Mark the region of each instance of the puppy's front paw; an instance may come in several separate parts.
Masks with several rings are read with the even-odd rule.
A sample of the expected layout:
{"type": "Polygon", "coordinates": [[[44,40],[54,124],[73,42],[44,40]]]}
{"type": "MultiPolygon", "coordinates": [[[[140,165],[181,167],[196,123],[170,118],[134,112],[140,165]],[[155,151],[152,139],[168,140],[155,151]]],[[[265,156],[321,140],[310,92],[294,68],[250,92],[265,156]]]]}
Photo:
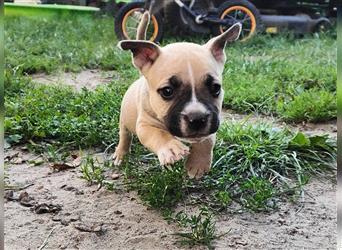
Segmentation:
{"type": "Polygon", "coordinates": [[[189,154],[189,147],[185,145],[181,142],[175,139],[169,142],[164,146],[161,147],[157,154],[161,165],[170,165],[183,158],[189,154]]]}
{"type": "Polygon", "coordinates": [[[210,167],[209,165],[206,165],[202,166],[195,166],[191,167],[191,166],[187,168],[187,173],[190,178],[200,179],[205,173],[209,172],[210,167]]]}
{"type": "Polygon", "coordinates": [[[116,166],[122,165],[121,164],[123,159],[126,153],[125,151],[121,150],[119,149],[121,148],[116,148],[114,155],[113,153],[113,157],[112,157],[114,162],[112,163],[116,166]]]}
{"type": "Polygon", "coordinates": [[[205,156],[204,159],[200,156],[195,157],[192,155],[190,155],[186,162],[186,167],[187,173],[190,178],[200,179],[205,173],[209,172],[210,167],[211,163],[211,160],[208,159],[207,160],[205,156]]]}

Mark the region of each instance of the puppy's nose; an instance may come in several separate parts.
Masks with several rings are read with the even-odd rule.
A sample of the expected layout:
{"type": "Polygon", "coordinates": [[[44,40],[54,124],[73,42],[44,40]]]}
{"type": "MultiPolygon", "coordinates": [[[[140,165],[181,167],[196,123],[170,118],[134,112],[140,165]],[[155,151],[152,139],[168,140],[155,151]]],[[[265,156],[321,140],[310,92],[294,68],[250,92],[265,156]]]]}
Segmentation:
{"type": "Polygon", "coordinates": [[[191,113],[184,115],[184,118],[187,123],[189,128],[196,131],[202,129],[206,126],[209,116],[209,114],[205,113],[204,113],[195,112],[191,113]]]}

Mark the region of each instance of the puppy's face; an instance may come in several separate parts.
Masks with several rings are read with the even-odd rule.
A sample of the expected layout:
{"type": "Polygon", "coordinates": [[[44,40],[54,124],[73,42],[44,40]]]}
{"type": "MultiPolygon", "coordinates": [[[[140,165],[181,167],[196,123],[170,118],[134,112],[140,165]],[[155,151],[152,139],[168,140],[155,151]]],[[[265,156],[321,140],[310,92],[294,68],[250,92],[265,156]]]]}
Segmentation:
{"type": "Polygon", "coordinates": [[[241,29],[241,25],[236,25],[218,37],[212,39],[204,45],[199,45],[191,43],[179,43],[171,44],[162,48],[150,42],[138,41],[121,41],[120,46],[124,49],[130,49],[133,53],[133,63],[139,69],[146,79],[148,83],[149,94],[148,97],[149,105],[159,120],[163,122],[171,134],[178,137],[189,139],[203,138],[217,131],[219,126],[219,116],[221,109],[223,97],[223,90],[221,86],[221,77],[225,61],[224,49],[226,42],[235,41],[238,37],[241,29]]]}
{"type": "Polygon", "coordinates": [[[216,132],[219,126],[219,115],[221,108],[223,96],[223,91],[221,87],[221,77],[222,69],[212,57],[208,49],[199,45],[187,43],[178,43],[163,47],[160,57],[145,76],[149,84],[149,91],[150,105],[158,118],[163,121],[168,130],[175,136],[183,138],[195,138],[204,137],[216,132]]]}

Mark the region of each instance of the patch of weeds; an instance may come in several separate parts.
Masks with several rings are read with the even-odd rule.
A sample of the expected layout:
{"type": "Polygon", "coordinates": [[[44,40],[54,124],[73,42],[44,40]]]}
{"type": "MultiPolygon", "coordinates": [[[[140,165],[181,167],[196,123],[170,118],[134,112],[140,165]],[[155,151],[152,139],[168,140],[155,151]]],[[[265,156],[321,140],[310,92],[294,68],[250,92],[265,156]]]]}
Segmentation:
{"type": "Polygon", "coordinates": [[[162,167],[157,164],[153,166],[154,164],[142,166],[143,164],[139,164],[138,159],[128,161],[122,168],[126,179],[129,184],[129,188],[136,190],[144,202],[153,208],[162,209],[173,207],[180,200],[184,197],[184,190],[185,176],[184,169],[181,163],[178,163],[170,169],[162,169],[162,167]]]}
{"type": "Polygon", "coordinates": [[[301,191],[303,186],[311,175],[323,174],[327,171],[331,173],[335,169],[336,157],[336,143],[332,141],[326,136],[307,136],[299,132],[295,134],[285,129],[276,129],[264,124],[251,125],[245,124],[230,124],[226,123],[221,128],[218,135],[218,140],[215,147],[213,165],[209,174],[196,184],[200,188],[207,191],[210,198],[202,201],[208,205],[219,210],[226,209],[229,204],[233,201],[246,208],[259,211],[271,209],[276,206],[277,198],[282,195],[290,193],[289,191],[301,191]]]}
{"type": "Polygon", "coordinates": [[[65,162],[66,159],[70,156],[70,152],[69,150],[71,147],[71,145],[55,142],[51,143],[47,142],[42,142],[38,144],[33,142],[34,141],[30,141],[30,144],[27,144],[27,146],[28,150],[35,153],[36,154],[42,155],[48,162],[55,162],[53,163],[61,162],[65,162]]]}
{"type": "Polygon", "coordinates": [[[215,240],[221,237],[216,234],[216,229],[214,220],[212,212],[206,207],[201,207],[200,212],[196,215],[188,215],[182,211],[176,214],[172,220],[180,226],[184,228],[189,228],[188,232],[179,232],[174,234],[178,236],[182,239],[179,242],[183,245],[188,245],[192,246],[197,245],[205,245],[210,249],[214,249],[212,245],[213,240],[215,240]]]}
{"type": "Polygon", "coordinates": [[[278,112],[284,120],[298,122],[304,120],[313,122],[326,121],[335,117],[336,117],[337,113],[336,95],[324,90],[320,90],[312,89],[295,96],[289,100],[279,101],[277,105],[277,110],[278,112]]]}
{"type": "Polygon", "coordinates": [[[114,182],[107,179],[105,175],[105,170],[111,167],[111,163],[109,161],[105,161],[104,163],[99,162],[98,160],[89,155],[87,155],[85,159],[81,162],[80,170],[82,174],[82,178],[89,182],[90,185],[95,184],[97,184],[99,189],[104,186],[105,188],[109,190],[113,190],[114,188],[114,182]]]}
{"type": "Polygon", "coordinates": [[[214,192],[215,201],[218,202],[219,206],[223,207],[227,207],[232,201],[231,193],[227,191],[216,191],[218,192],[214,192]]]}
{"type": "Polygon", "coordinates": [[[255,211],[262,210],[265,208],[274,208],[276,203],[272,203],[272,199],[275,195],[275,189],[270,181],[260,178],[253,176],[252,178],[242,183],[241,188],[242,194],[240,200],[242,201],[242,205],[248,209],[255,211]]]}

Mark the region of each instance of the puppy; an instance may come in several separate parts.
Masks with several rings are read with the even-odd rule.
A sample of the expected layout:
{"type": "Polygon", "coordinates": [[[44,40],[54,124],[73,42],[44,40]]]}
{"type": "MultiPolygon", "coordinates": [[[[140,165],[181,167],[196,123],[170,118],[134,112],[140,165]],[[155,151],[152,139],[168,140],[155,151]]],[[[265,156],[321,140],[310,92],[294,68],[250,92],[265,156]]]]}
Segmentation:
{"type": "Polygon", "coordinates": [[[241,24],[237,23],[222,34],[213,38],[203,45],[185,42],[170,44],[162,48],[153,42],[137,40],[122,40],[118,45],[122,50],[131,50],[133,64],[141,72],[141,77],[130,86],[123,98],[120,117],[119,143],[113,156],[115,165],[120,165],[125,155],[129,152],[132,134],[136,134],[142,144],[151,151],[157,155],[161,165],[168,166],[181,159],[187,157],[185,165],[189,176],[199,178],[210,169],[216,135],[220,122],[220,115],[224,92],[221,86],[223,70],[226,58],[224,50],[226,44],[237,40],[241,31],[241,24]],[[190,148],[183,142],[191,144],[190,148]]]}

